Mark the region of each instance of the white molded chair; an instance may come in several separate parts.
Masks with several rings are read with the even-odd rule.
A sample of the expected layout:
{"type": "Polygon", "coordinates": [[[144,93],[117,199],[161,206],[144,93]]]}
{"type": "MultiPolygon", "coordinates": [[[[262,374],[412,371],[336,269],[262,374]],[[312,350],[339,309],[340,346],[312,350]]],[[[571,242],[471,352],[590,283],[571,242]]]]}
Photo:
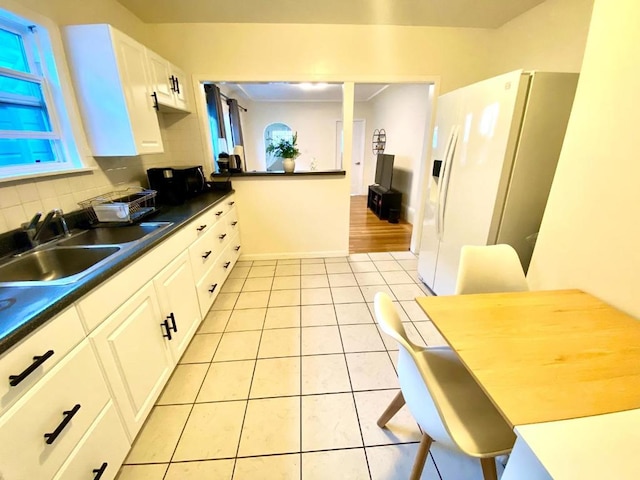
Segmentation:
{"type": "Polygon", "coordinates": [[[435,441],[480,459],[485,480],[497,480],[495,457],[509,453],[515,441],[515,434],[451,349],[446,347],[420,347],[412,343],[408,338],[401,321],[389,296],[380,291],[374,298],[375,317],[382,329],[399,343],[398,376],[401,390],[376,423],[382,428],[406,402],[423,433],[410,478],[416,480],[420,478],[431,444],[435,441]]]}
{"type": "Polygon", "coordinates": [[[456,288],[456,294],[490,293],[528,291],[528,285],[517,253],[510,245],[501,244],[485,246],[462,246],[456,288]]]}

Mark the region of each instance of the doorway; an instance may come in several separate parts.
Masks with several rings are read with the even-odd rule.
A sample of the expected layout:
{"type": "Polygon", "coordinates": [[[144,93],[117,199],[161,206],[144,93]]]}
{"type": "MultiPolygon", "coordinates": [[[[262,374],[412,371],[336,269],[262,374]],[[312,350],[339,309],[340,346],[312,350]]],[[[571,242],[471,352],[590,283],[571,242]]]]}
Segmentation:
{"type": "MultiPolygon", "coordinates": [[[[351,171],[351,182],[350,193],[352,196],[357,195],[363,195],[363,183],[365,147],[365,119],[354,119],[353,124],[353,139],[351,171]]],[[[342,143],[343,121],[336,121],[336,168],[342,168],[342,143]]]]}

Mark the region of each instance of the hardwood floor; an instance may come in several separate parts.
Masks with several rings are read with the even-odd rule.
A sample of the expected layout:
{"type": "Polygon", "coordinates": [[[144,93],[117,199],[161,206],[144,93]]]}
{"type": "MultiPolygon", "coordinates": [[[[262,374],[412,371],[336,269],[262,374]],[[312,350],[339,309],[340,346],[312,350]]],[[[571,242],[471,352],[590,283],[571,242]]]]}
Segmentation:
{"type": "Polygon", "coordinates": [[[412,225],[402,220],[395,225],[385,220],[378,219],[367,207],[367,196],[352,196],[350,207],[350,228],[349,249],[350,253],[384,252],[391,251],[408,251],[410,247],[412,225]]]}

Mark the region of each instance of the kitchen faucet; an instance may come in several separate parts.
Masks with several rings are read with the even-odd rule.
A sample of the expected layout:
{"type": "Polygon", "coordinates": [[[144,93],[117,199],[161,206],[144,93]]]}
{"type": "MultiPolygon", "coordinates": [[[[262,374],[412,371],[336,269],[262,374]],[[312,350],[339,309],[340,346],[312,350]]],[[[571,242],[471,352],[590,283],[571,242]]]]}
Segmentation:
{"type": "Polygon", "coordinates": [[[60,219],[60,223],[65,237],[71,236],[69,230],[61,209],[54,209],[47,213],[39,228],[38,223],[42,215],[42,212],[37,212],[28,224],[26,224],[25,228],[32,246],[33,247],[39,245],[41,236],[51,222],[56,216],[60,219]]]}

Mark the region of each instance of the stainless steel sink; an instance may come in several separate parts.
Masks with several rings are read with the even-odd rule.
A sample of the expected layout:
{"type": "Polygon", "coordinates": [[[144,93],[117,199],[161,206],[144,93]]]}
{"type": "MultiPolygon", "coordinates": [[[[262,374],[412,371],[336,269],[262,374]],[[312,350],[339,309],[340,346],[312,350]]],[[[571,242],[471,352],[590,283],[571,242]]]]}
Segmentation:
{"type": "Polygon", "coordinates": [[[74,235],[70,238],[58,242],[58,245],[64,246],[83,245],[112,245],[125,244],[140,241],[158,233],[173,224],[170,222],[146,222],[136,225],[118,227],[106,227],[90,229],[74,235]]]}
{"type": "Polygon", "coordinates": [[[114,246],[92,247],[84,246],[82,247],[53,247],[46,249],[33,251],[14,258],[0,266],[0,285],[7,286],[26,286],[64,284],[72,283],[99,267],[104,261],[121,250],[122,246],[114,246]]]}

